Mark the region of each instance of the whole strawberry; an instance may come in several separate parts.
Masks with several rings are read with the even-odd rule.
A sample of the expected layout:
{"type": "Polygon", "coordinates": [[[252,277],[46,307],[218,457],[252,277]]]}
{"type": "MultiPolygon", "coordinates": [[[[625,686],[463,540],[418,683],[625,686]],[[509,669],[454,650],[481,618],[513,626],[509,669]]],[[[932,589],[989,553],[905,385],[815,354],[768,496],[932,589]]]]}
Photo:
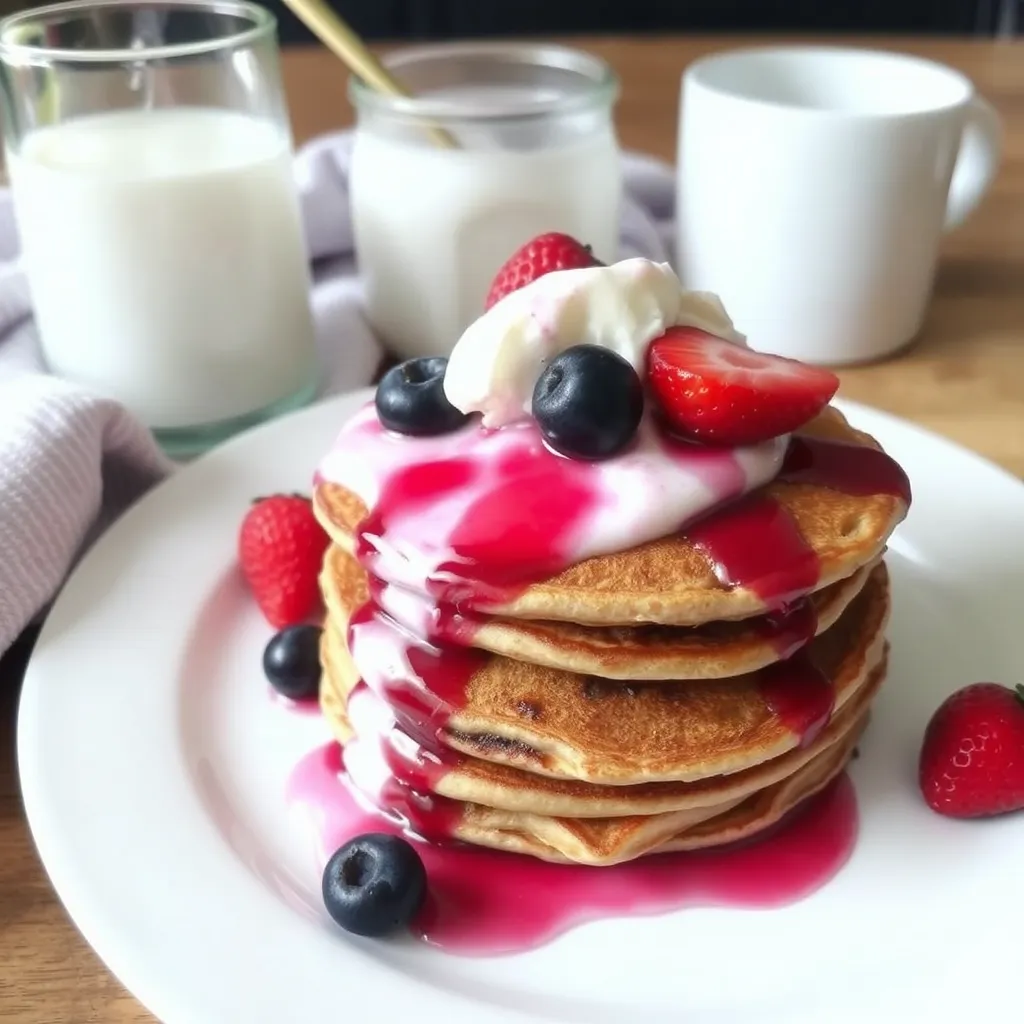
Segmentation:
{"type": "Polygon", "coordinates": [[[554,271],[602,265],[593,256],[591,249],[570,236],[561,233],[551,232],[536,237],[516,251],[499,270],[492,283],[485,302],[485,309],[489,309],[501,299],[546,274],[554,271]]]}
{"type": "Polygon", "coordinates": [[[1018,685],[1015,690],[996,683],[977,683],[955,692],[937,709],[926,730],[919,762],[919,779],[921,790],[928,805],[938,813],[957,818],[991,816],[1024,809],[1024,685],[1018,685]]]}
{"type": "Polygon", "coordinates": [[[314,517],[309,499],[300,495],[277,495],[256,500],[242,522],[238,540],[238,557],[242,572],[263,615],[276,630],[305,622],[321,608],[318,578],[324,554],[328,545],[328,537],[314,517]]]}

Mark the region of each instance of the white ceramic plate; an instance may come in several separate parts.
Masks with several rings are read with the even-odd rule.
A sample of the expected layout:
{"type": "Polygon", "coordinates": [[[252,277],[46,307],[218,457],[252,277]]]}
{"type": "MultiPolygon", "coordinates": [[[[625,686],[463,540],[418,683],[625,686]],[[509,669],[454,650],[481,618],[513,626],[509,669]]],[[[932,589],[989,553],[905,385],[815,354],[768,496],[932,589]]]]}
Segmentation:
{"type": "Polygon", "coordinates": [[[261,492],[307,488],[315,461],[361,396],[348,396],[250,432],[174,476],[127,514],[83,560],[47,621],[28,671],[20,710],[19,761],[29,819],[50,877],[78,926],[121,981],[166,1024],[316,1024],[328,1021],[563,1022],[787,1022],[1007,1020],[1018,1000],[1024,815],[973,824],[944,820],[925,809],[915,785],[916,756],[926,719],[944,695],[968,681],[1024,679],[1024,485],[966,451],[879,412],[848,406],[853,422],[876,435],[911,474],[916,504],[891,546],[895,601],[891,675],[853,770],[861,811],[861,837],[850,863],[818,894],[781,910],[700,909],[660,917],[602,921],[583,927],[536,951],[512,957],[466,959],[438,952],[410,939],[388,943],[354,940],[333,928],[320,906],[318,875],[307,838],[289,828],[283,794],[286,777],[299,756],[328,736],[318,718],[289,713],[269,699],[258,661],[268,633],[235,573],[235,534],[246,503],[261,492]]]}

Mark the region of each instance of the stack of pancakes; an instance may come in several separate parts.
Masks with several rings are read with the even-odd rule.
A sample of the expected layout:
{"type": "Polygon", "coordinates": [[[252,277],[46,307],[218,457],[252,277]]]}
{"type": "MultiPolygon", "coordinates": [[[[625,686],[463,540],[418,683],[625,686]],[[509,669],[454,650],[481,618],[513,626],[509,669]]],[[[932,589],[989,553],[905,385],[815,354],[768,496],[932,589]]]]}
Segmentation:
{"type": "MultiPolygon", "coordinates": [[[[722,584],[703,550],[681,533],[633,549],[587,560],[523,590],[495,613],[477,617],[457,642],[413,636],[389,603],[353,557],[360,524],[368,511],[354,494],[337,483],[320,481],[315,488],[315,509],[332,540],[320,578],[327,612],[322,644],[321,706],[345,749],[386,742],[411,769],[388,793],[399,793],[414,775],[421,791],[407,794],[382,809],[401,816],[410,807],[443,808],[449,838],[558,861],[607,866],[653,852],[711,847],[748,837],[772,825],[838,775],[850,759],[886,670],[889,580],[882,558],[888,537],[906,512],[906,502],[893,494],[846,494],[815,483],[772,482],[765,490],[791,520],[819,562],[818,584],[807,598],[816,614],[817,634],[797,655],[784,660],[764,602],[753,590],[722,584]],[[457,699],[441,694],[423,722],[431,733],[428,741],[403,729],[401,713],[379,737],[358,735],[367,715],[354,713],[356,701],[388,702],[387,674],[402,674],[396,665],[360,664],[350,650],[350,622],[370,607],[380,628],[394,629],[425,658],[443,659],[451,647],[467,643],[474,651],[455,652],[468,678],[457,699]],[[803,694],[808,670],[831,685],[831,706],[818,721],[797,723],[803,694]]],[[[830,409],[809,430],[847,443],[875,445],[830,409]]],[[[374,645],[356,646],[365,663],[374,645]]]]}

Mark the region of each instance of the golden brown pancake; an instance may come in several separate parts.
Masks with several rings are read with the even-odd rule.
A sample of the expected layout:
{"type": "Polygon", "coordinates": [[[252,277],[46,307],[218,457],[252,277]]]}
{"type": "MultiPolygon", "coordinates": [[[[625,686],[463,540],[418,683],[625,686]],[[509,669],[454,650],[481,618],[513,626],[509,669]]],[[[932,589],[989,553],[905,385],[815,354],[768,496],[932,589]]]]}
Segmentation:
{"type": "MultiPolygon", "coordinates": [[[[504,602],[485,609],[490,613],[512,618],[565,621],[593,625],[623,625],[641,622],[686,625],[751,617],[769,610],[763,597],[748,587],[724,585],[716,576],[711,560],[684,532],[624,551],[585,560],[546,580],[528,586],[504,602]]],[[[813,551],[820,566],[815,591],[852,576],[857,570],[879,558],[892,531],[906,514],[906,501],[891,493],[850,495],[815,483],[795,483],[776,480],[759,491],[777,503],[792,521],[806,545],[813,551]]],[[[368,511],[360,500],[338,484],[320,482],[313,491],[315,512],[335,542],[351,551],[354,535],[368,511]]],[[[855,445],[880,447],[869,435],[853,430],[837,410],[830,408],[799,433],[855,445]]]]}
{"type": "MultiPolygon", "coordinates": [[[[885,678],[885,661],[872,672],[869,682],[853,696],[812,743],[743,771],[690,783],[658,782],[626,786],[611,786],[547,777],[510,766],[464,756],[429,785],[431,791],[446,798],[508,811],[560,817],[604,817],[657,814],[674,811],[709,809],[710,814],[717,814],[725,803],[738,803],[754,793],[789,777],[832,745],[843,741],[864,715],[885,678]]],[[[335,670],[340,653],[337,633],[327,630],[323,643],[324,677],[321,690],[321,706],[332,730],[343,746],[355,738],[347,712],[349,694],[335,670]]],[[[363,742],[382,742],[382,737],[373,737],[363,742]]],[[[405,745],[414,750],[410,741],[405,737],[405,745]]]]}
{"type": "Polygon", "coordinates": [[[464,842],[526,854],[546,860],[604,866],[621,863],[646,854],[706,848],[749,838],[779,822],[786,813],[827,786],[845,767],[867,722],[866,715],[842,742],[833,745],[789,777],[702,821],[688,820],[687,812],[604,819],[533,819],[477,806],[468,809],[458,828],[458,838],[464,842]]]}
{"type": "MultiPolygon", "coordinates": [[[[642,680],[723,678],[751,672],[779,660],[780,630],[773,630],[767,617],[704,624],[700,626],[583,626],[572,623],[482,616],[466,630],[468,643],[475,647],[529,663],[612,679],[642,680]]],[[[870,577],[871,565],[809,596],[815,632],[820,633],[833,625],[870,577]]],[[[321,583],[328,605],[338,605],[338,593],[351,569],[351,554],[333,544],[326,554],[321,583]]],[[[387,598],[400,592],[395,588],[385,588],[384,607],[414,630],[409,614],[403,616],[400,606],[421,603],[418,597],[403,591],[398,602],[387,598]]]]}
{"type": "Polygon", "coordinates": [[[844,769],[868,720],[865,714],[840,742],[833,744],[788,777],[741,800],[727,800],[715,808],[701,808],[650,815],[637,815],[607,818],[558,818],[504,811],[476,804],[463,804],[452,827],[454,840],[555,861],[607,867],[650,853],[703,848],[750,837],[778,822],[788,811],[823,788],[844,769]]]}
{"type": "MultiPolygon", "coordinates": [[[[832,686],[837,711],[865,684],[884,656],[884,631],[889,611],[889,581],[884,564],[879,565],[835,625],[814,639],[798,658],[763,671],[720,680],[668,681],[629,684],[533,665],[499,655],[481,654],[479,666],[471,674],[460,705],[438,720],[438,738],[446,745],[465,754],[554,777],[613,785],[676,781],[687,782],[744,770],[799,747],[803,738],[793,719],[772,706],[771,692],[784,694],[809,675],[798,667],[803,656],[832,686]],[[776,686],[766,690],[766,681],[774,679],[776,686]]],[[[348,616],[366,600],[366,577],[353,560],[338,594],[328,594],[329,628],[346,635],[348,616]]],[[[374,672],[375,666],[356,666],[342,645],[336,672],[346,693],[363,674],[374,672]]]]}

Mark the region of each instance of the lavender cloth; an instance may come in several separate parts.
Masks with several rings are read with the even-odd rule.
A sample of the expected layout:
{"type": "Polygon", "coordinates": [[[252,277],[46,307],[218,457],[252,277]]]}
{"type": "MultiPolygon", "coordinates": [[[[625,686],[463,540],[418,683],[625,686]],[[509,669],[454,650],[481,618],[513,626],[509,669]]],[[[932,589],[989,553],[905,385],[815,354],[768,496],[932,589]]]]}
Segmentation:
{"type": "MultiPolygon", "coordinates": [[[[28,290],[17,260],[19,246],[9,193],[0,190],[0,654],[52,599],[80,552],[128,505],[175,468],[156,447],[150,432],[121,406],[46,373],[39,354],[28,290]]],[[[347,193],[347,171],[352,137],[342,133],[313,140],[296,155],[295,173],[300,193],[309,255],[316,269],[312,294],[321,363],[321,395],[328,395],[368,384],[382,354],[362,312],[360,282],[356,274],[347,193]],[[331,342],[344,336],[344,347],[331,342]]],[[[634,154],[625,155],[626,198],[622,212],[621,255],[667,259],[675,193],[671,169],[658,161],[634,154]]]]}

